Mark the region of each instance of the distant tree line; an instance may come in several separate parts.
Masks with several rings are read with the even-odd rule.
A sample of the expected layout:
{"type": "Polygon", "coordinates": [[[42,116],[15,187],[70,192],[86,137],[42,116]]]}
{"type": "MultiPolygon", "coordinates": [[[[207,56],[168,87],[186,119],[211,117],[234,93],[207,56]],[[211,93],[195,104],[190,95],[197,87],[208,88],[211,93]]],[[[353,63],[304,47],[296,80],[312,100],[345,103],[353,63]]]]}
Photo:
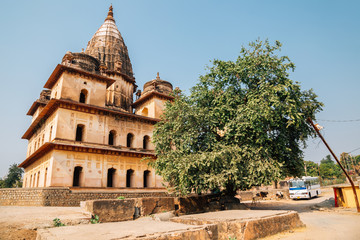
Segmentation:
{"type": "Polygon", "coordinates": [[[0,179],[0,188],[11,188],[22,187],[22,179],[23,169],[18,167],[17,164],[13,163],[15,164],[10,165],[8,172],[8,174],[2,179],[0,179]]]}
{"type": "MultiPolygon", "coordinates": [[[[341,179],[343,181],[345,181],[345,176],[339,165],[334,161],[330,155],[328,155],[320,161],[320,164],[310,161],[304,161],[304,171],[307,176],[320,176],[322,180],[339,180],[333,183],[339,183],[341,179]]],[[[342,153],[340,157],[340,161],[343,166],[351,176],[360,176],[360,155],[355,156],[351,156],[346,153],[342,153]]]]}

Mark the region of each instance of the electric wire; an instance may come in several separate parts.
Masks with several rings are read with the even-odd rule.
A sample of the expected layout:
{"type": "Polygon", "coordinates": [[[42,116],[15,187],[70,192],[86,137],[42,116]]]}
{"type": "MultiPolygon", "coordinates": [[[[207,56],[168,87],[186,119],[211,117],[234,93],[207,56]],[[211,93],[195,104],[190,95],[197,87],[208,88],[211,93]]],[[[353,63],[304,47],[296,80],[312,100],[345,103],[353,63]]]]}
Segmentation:
{"type": "Polygon", "coordinates": [[[321,119],[317,119],[317,121],[332,122],[360,122],[360,119],[346,120],[329,120],[321,119]]]}

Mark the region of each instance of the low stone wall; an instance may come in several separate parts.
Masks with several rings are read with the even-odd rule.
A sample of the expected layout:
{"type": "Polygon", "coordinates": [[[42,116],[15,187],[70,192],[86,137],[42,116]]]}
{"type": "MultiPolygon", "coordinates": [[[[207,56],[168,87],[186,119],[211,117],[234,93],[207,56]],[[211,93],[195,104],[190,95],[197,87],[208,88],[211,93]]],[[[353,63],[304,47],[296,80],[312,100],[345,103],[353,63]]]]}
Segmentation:
{"type": "Polygon", "coordinates": [[[8,206],[12,205],[17,206],[80,206],[80,202],[82,201],[100,199],[115,199],[120,196],[124,196],[126,198],[133,198],[156,197],[168,197],[169,195],[164,191],[153,192],[149,191],[139,192],[101,191],[100,190],[94,191],[88,191],[84,190],[78,191],[74,191],[66,187],[62,188],[54,188],[14,188],[0,189],[0,206],[8,206]]]}
{"type": "Polygon", "coordinates": [[[114,222],[132,220],[140,216],[144,216],[162,212],[170,211],[174,210],[174,197],[150,197],[148,198],[119,199],[113,200],[93,200],[84,202],[84,209],[89,212],[93,215],[98,215],[100,222],[114,222]]]}
{"type": "MultiPolygon", "coordinates": [[[[282,211],[284,212],[263,217],[259,217],[239,219],[233,218],[228,219],[221,217],[217,218],[215,213],[215,217],[209,216],[209,218],[197,218],[197,215],[191,215],[178,218],[172,218],[171,221],[189,225],[200,225],[204,226],[209,225],[216,225],[216,230],[212,233],[217,237],[212,239],[226,240],[230,237],[237,239],[250,240],[262,238],[284,231],[305,226],[301,221],[297,212],[291,211],[282,211]]],[[[175,238],[167,238],[170,239],[177,239],[175,238]]],[[[241,216],[240,211],[239,214],[241,216]]]]}

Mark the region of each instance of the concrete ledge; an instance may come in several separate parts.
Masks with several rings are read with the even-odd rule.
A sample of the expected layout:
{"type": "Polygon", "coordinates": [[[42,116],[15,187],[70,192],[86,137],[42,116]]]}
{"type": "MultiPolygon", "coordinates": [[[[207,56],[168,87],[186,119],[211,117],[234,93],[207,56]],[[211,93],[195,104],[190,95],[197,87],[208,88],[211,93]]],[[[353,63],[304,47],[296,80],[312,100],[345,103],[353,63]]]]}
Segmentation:
{"type": "Polygon", "coordinates": [[[140,216],[144,216],[162,212],[173,211],[174,209],[174,198],[170,197],[152,197],[148,198],[139,198],[125,199],[103,200],[94,200],[82,202],[81,204],[85,210],[93,215],[98,215],[100,222],[112,222],[132,220],[140,216]]]}
{"type": "Polygon", "coordinates": [[[173,218],[170,221],[191,225],[198,225],[215,224],[218,226],[217,233],[218,239],[227,239],[230,237],[235,237],[238,239],[250,240],[264,237],[278,233],[287,230],[304,226],[299,217],[298,213],[293,211],[276,211],[254,210],[245,211],[243,210],[233,210],[229,211],[226,211],[189,215],[173,218]]]}

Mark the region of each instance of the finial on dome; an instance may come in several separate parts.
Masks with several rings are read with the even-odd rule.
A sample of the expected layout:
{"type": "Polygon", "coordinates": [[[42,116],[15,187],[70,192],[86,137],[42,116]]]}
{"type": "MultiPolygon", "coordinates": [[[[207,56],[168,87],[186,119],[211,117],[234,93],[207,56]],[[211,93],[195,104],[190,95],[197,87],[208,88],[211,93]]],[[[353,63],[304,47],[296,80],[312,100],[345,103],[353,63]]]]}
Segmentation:
{"type": "Polygon", "coordinates": [[[158,71],[157,74],[156,80],[160,80],[159,73],[158,71]]]}
{"type": "Polygon", "coordinates": [[[106,19],[104,20],[111,20],[115,22],[114,18],[113,17],[113,10],[112,3],[109,8],[109,11],[106,19]]]}

